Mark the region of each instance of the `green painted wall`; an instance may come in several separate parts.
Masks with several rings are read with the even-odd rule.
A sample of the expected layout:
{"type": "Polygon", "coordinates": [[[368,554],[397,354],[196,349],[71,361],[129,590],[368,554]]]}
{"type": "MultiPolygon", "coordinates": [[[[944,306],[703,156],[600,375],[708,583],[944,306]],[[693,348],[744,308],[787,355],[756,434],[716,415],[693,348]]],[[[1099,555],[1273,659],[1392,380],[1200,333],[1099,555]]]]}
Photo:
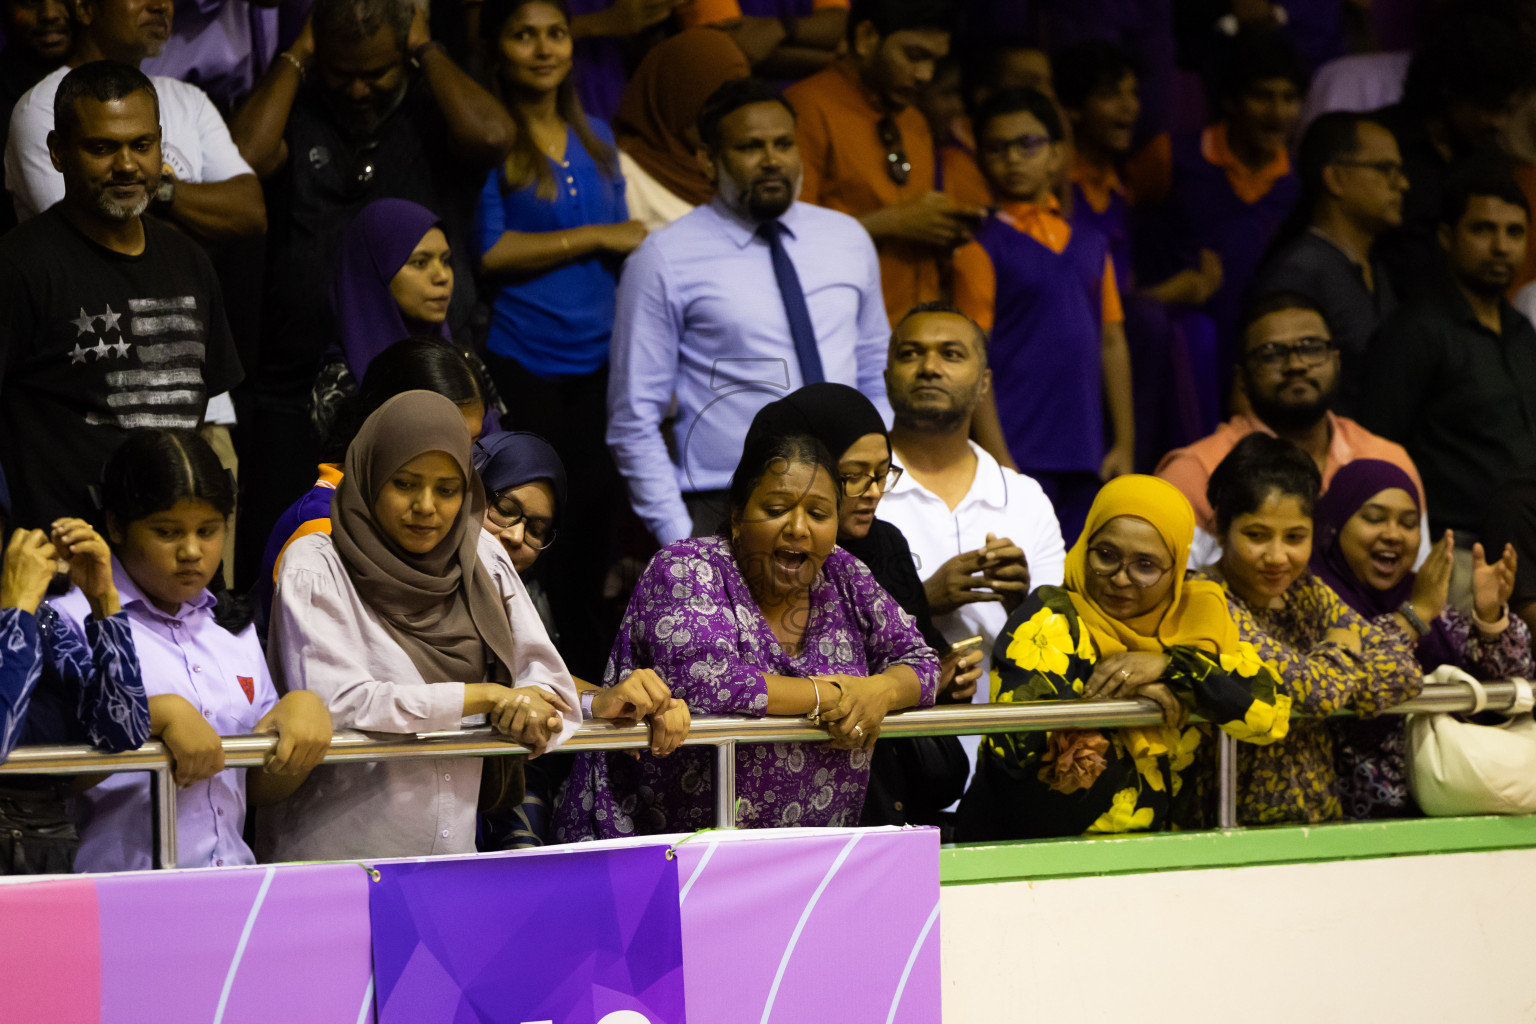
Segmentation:
{"type": "Polygon", "coordinates": [[[1162,871],[1469,852],[1536,847],[1536,815],[1522,817],[1439,818],[1242,829],[1227,831],[1168,833],[1062,840],[1040,840],[988,845],[948,846],[941,850],[941,881],[944,886],[1162,871]]]}

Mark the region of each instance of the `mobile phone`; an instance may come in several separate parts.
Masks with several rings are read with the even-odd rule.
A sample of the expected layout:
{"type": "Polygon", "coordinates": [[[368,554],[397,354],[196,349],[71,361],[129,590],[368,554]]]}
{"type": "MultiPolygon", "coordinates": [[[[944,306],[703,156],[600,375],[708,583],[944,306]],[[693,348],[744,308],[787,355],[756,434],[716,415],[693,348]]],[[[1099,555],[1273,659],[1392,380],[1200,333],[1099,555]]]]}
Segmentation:
{"type": "Polygon", "coordinates": [[[984,638],[980,635],[975,635],[951,644],[949,651],[949,655],[959,657],[981,649],[984,643],[984,638]]]}

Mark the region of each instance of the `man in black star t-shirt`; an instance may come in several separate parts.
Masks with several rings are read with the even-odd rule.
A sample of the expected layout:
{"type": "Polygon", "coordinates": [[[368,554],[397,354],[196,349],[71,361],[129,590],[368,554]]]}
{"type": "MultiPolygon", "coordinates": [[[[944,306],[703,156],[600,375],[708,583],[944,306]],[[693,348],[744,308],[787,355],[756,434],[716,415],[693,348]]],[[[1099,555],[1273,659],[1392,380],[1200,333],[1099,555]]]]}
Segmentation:
{"type": "Polygon", "coordinates": [[[48,137],[49,154],[65,180],[65,198],[0,239],[0,447],[0,460],[12,491],[14,524],[42,528],[59,516],[91,514],[90,488],[99,478],[102,466],[129,430],[145,427],[197,429],[203,421],[208,396],[230,390],[242,377],[212,265],[197,244],[144,213],[160,182],[161,154],[158,102],[151,80],[128,65],[97,61],[72,71],[61,83],[55,102],[55,129],[48,137]]]}

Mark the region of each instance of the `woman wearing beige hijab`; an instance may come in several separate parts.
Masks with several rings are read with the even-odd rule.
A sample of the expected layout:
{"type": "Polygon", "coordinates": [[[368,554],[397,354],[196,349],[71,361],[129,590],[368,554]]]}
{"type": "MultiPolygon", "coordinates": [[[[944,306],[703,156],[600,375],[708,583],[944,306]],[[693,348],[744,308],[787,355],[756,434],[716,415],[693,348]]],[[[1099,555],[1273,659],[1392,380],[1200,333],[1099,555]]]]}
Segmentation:
{"type": "MultiPolygon", "coordinates": [[[[290,544],[276,584],[268,658],[280,689],[310,689],[325,699],[336,727],[405,734],[456,729],[486,716],[498,731],[540,753],[557,745],[580,725],[575,687],[516,573],[495,539],[480,529],[486,496],[471,466],[471,443],[457,407],[440,395],[416,390],[391,399],[369,418],[347,452],[345,473],[332,501],[332,532],[303,537],[290,544]]],[[[374,858],[474,852],[476,809],[482,797],[482,762],[471,758],[322,765],[296,795],[261,821],[258,844],[266,860],[374,858]]],[[[486,759],[488,799],[519,798],[509,777],[510,758],[486,759]]]]}

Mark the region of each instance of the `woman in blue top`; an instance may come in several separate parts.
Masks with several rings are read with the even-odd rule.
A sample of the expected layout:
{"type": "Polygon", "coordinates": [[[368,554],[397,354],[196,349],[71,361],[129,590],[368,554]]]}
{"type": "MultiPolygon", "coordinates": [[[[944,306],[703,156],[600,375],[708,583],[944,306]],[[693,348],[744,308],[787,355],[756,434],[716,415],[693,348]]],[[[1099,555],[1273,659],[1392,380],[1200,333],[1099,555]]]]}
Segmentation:
{"type": "Polygon", "coordinates": [[[561,0],[493,0],[485,5],[481,30],[496,65],[495,86],[518,126],[517,143],[504,165],[491,173],[482,192],[475,222],[481,271],[495,297],[485,359],[511,410],[509,427],[547,437],[567,465],[585,467],[572,481],[570,532],[594,542],[560,547],[545,566],[552,605],[571,670],[595,678],[605,644],[597,629],[600,595],[611,552],[597,539],[614,537],[612,496],[621,486],[605,445],[607,369],[619,261],[644,240],[644,226],[629,219],[612,133],[607,125],[584,116],[571,78],[572,48],[569,13],[561,0]]]}

